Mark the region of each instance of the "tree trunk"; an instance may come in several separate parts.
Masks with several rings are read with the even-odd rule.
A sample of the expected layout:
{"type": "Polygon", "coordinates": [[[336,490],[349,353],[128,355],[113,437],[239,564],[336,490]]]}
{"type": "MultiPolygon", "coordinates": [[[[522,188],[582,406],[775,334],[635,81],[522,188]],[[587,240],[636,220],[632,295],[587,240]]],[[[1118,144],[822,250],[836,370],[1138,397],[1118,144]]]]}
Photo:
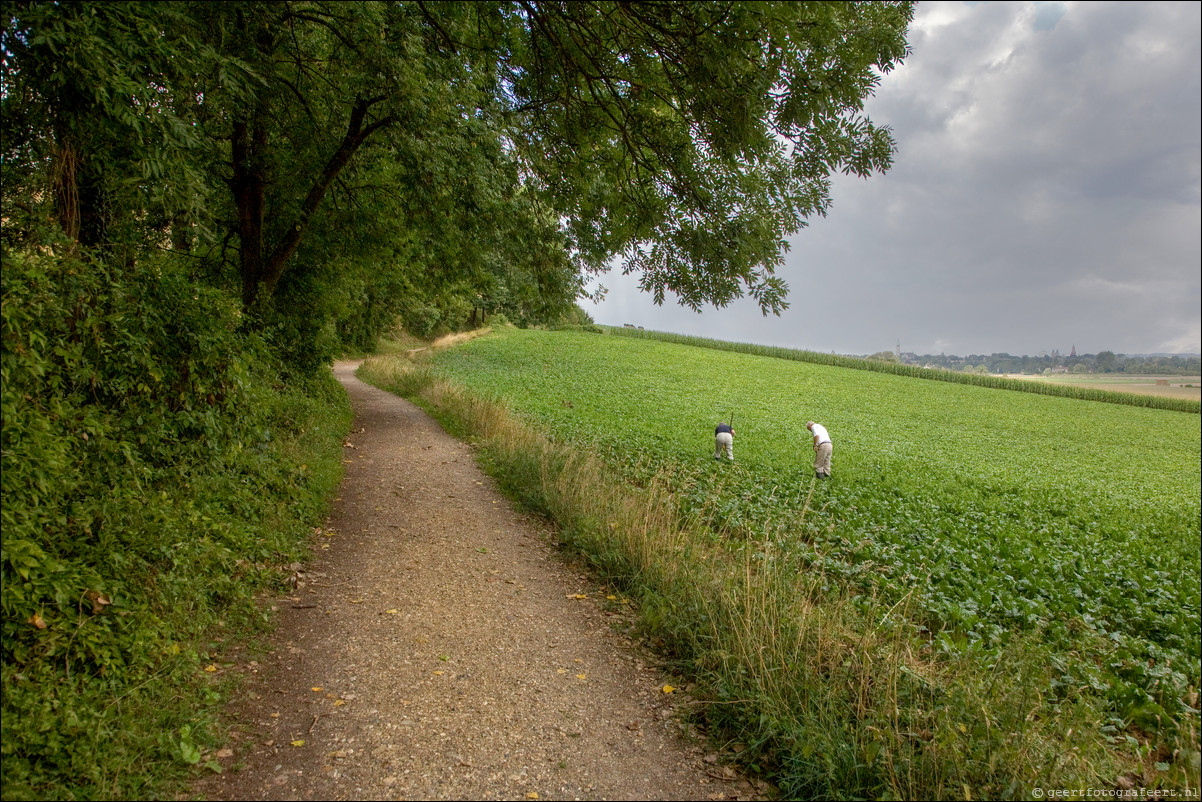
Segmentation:
{"type": "Polygon", "coordinates": [[[260,107],[251,123],[243,120],[234,123],[232,137],[233,176],[230,183],[237,211],[240,246],[240,266],[243,308],[246,313],[270,297],[329,188],[362,144],[372,133],[395,122],[391,116],[365,125],[368,110],[380,99],[358,99],[352,109],[346,135],[313,183],[294,222],[286,228],[279,242],[269,250],[264,228],[267,180],[263,164],[268,147],[264,109],[260,107]]]}
{"type": "Polygon", "coordinates": [[[240,120],[234,123],[231,139],[232,149],[232,177],[230,184],[237,212],[237,220],[243,309],[249,311],[258,301],[264,275],[264,216],[266,189],[266,178],[262,163],[262,155],[266,145],[266,134],[261,113],[257,113],[252,121],[240,120]]]}

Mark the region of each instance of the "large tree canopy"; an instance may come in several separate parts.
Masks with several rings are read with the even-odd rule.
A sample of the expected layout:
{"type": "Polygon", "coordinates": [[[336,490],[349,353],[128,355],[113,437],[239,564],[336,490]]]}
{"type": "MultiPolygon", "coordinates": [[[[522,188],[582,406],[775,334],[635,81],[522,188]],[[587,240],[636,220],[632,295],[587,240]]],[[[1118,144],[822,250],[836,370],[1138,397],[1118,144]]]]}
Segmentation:
{"type": "Polygon", "coordinates": [[[519,153],[567,222],[575,246],[591,266],[600,267],[615,253],[660,303],[670,290],[687,306],[724,305],[748,291],[767,313],[784,307],[785,287],[774,274],[790,236],[812,215],[827,212],[831,171],[865,174],[887,168],[894,148],[889,134],[862,116],[863,102],[881,76],[905,57],[910,4],[772,2],[726,3],[521,3],[513,11],[515,45],[499,57],[504,93],[512,99],[519,153]]]}
{"type": "Polygon", "coordinates": [[[687,306],[724,305],[749,293],[767,314],[787,307],[787,289],[776,273],[791,235],[830,206],[829,178],[836,170],[865,176],[888,168],[894,147],[888,131],[865,118],[862,105],[880,77],[904,59],[910,3],[742,2],[354,2],[232,0],[228,2],[5,3],[3,15],[3,208],[6,243],[44,239],[46,220],[81,248],[167,248],[194,260],[195,274],[229,287],[255,319],[281,315],[306,322],[312,339],[324,319],[361,319],[360,305],[379,307],[376,326],[401,299],[458,292],[480,308],[523,294],[527,308],[558,309],[578,298],[587,277],[618,261],[661,304],[670,292],[687,306]]]}

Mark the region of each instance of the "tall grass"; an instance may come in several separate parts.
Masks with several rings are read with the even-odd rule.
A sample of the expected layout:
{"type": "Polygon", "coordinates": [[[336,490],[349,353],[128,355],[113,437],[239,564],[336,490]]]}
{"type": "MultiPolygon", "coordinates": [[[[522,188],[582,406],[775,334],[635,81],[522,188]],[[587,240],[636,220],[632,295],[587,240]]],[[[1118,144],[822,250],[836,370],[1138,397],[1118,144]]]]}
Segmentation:
{"type": "Polygon", "coordinates": [[[787,798],[1027,798],[1035,788],[1112,788],[1120,774],[1141,771],[1131,755],[1110,750],[1101,737],[1102,715],[1083,694],[1050,706],[1039,690],[1050,685],[1049,667],[1037,634],[1015,638],[1002,655],[986,665],[970,656],[936,655],[908,617],[909,596],[890,604],[860,599],[837,578],[805,567],[772,542],[803,532],[813,498],[766,540],[717,539],[705,522],[717,516],[702,507],[682,515],[669,491],[674,477],[655,473],[635,488],[620,483],[597,455],[554,443],[510,416],[502,404],[467,394],[423,367],[395,358],[372,358],[359,369],[363,380],[414,399],[457,435],[475,440],[483,465],[514,498],[558,523],[560,540],[583,557],[602,578],[637,600],[639,628],[693,684],[698,722],[716,743],[733,747],[748,766],[774,781],[787,798]]]}
{"type": "Polygon", "coordinates": [[[1202,414],[1202,402],[1190,399],[1128,393],[1042,382],[1034,382],[989,375],[961,373],[861,358],[774,346],[732,342],[672,333],[622,327],[604,327],[609,333],[632,338],[656,340],[705,348],[743,353],[822,365],[871,371],[924,379],[1109,403],[1198,414],[1202,414]]]}

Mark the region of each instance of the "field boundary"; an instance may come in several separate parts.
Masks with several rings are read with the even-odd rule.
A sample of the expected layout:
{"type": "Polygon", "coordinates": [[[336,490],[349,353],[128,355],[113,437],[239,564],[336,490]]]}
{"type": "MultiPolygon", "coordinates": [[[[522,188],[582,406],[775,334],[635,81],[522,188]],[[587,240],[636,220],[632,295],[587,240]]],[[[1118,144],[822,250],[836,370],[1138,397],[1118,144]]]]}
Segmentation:
{"type": "Polygon", "coordinates": [[[901,376],[1045,395],[1202,415],[1202,402],[1189,399],[1181,399],[1045,383],[988,375],[959,373],[848,356],[750,343],[741,343],[659,331],[623,327],[601,326],[609,334],[640,339],[655,340],[716,350],[764,356],[792,361],[892,374],[901,376]]]}

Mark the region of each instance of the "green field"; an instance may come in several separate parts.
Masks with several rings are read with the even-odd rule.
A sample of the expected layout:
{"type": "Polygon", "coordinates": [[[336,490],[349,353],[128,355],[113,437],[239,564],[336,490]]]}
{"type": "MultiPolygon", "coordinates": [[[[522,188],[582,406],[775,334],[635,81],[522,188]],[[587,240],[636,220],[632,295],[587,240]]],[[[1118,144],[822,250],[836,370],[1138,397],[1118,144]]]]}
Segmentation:
{"type": "Polygon", "coordinates": [[[437,353],[432,362],[442,374],[477,394],[503,401],[512,412],[558,441],[601,452],[612,469],[636,484],[655,474],[669,477],[683,513],[706,521],[718,542],[774,544],[873,601],[906,599],[909,613],[935,653],[997,655],[1017,633],[1037,633],[1059,675],[1045,692],[1051,701],[1086,689],[1104,699],[1122,725],[1154,729],[1188,711],[1189,692],[1199,686],[1200,532],[1200,419],[1199,415],[1005,391],[598,334],[509,330],[437,353]],[[812,488],[811,449],[804,423],[811,418],[828,426],[834,443],[834,479],[812,488]],[[718,464],[712,459],[714,425],[734,414],[736,464],[718,464]],[[805,521],[797,516],[813,489],[805,521]]]}

